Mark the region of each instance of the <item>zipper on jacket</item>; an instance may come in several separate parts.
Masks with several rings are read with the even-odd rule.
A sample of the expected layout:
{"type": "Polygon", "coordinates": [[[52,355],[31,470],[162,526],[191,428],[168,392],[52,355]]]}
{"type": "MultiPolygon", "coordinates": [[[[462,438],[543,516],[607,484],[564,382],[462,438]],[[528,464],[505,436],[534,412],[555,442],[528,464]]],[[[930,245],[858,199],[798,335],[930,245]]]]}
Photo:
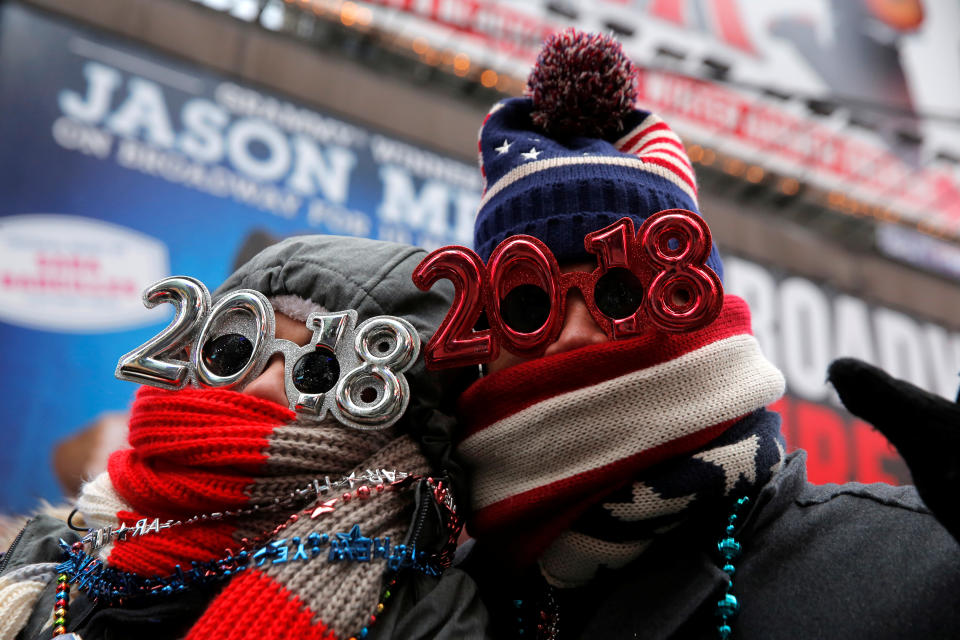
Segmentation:
{"type": "Polygon", "coordinates": [[[416,508],[416,513],[413,524],[408,539],[408,544],[412,542],[416,546],[420,538],[423,529],[430,514],[431,503],[433,500],[433,496],[427,480],[421,479],[418,487],[419,499],[416,508]]]}
{"type": "Polygon", "coordinates": [[[15,548],[20,541],[27,527],[33,519],[31,518],[26,521],[16,537],[4,555],[2,561],[0,561],[0,575],[3,574],[9,562],[9,560],[15,548]]]}

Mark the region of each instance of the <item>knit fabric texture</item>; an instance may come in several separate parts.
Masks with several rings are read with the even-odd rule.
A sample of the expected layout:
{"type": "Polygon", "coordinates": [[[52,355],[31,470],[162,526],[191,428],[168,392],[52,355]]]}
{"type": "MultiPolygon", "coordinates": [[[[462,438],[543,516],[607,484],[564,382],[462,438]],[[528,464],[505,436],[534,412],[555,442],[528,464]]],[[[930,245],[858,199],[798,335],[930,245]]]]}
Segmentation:
{"type": "MultiPolygon", "coordinates": [[[[538,83],[532,98],[512,98],[493,105],[480,130],[478,148],[484,189],[475,224],[474,247],[485,261],[497,245],[508,237],[519,234],[529,234],[545,242],[560,262],[579,262],[590,258],[584,247],[583,237],[624,217],[632,218],[637,228],[651,213],[677,208],[699,213],[695,175],[681,140],[661,118],[645,110],[629,109],[626,115],[607,114],[618,119],[617,134],[599,138],[595,129],[583,124],[583,133],[550,134],[536,123],[543,102],[550,100],[552,110],[562,111],[564,101],[555,94],[565,88],[564,96],[570,110],[579,114],[586,99],[576,99],[577,78],[565,82],[538,83]]],[[[555,67],[584,65],[583,56],[595,59],[595,37],[567,31],[547,43],[544,50],[555,67]],[[561,49],[554,48],[558,39],[561,49]]],[[[621,57],[607,56],[612,75],[633,82],[633,74],[623,74],[621,57]]],[[[715,245],[706,263],[723,279],[722,264],[715,245]]],[[[611,85],[607,90],[621,95],[623,90],[611,85]]],[[[531,74],[531,83],[539,75],[539,66],[531,74]]],[[[591,69],[591,78],[604,71],[591,69]]],[[[608,46],[619,48],[612,40],[608,46]]],[[[598,87],[587,82],[584,87],[598,87]]]]}
{"type": "Polygon", "coordinates": [[[590,582],[601,568],[620,569],[636,559],[657,536],[667,533],[698,510],[724,503],[737,496],[754,495],[784,464],[784,444],[780,431],[779,415],[764,409],[759,409],[740,420],[708,445],[641,471],[628,483],[587,508],[570,527],[556,538],[539,558],[540,569],[547,582],[556,587],[566,588],[581,586],[590,582]]]}
{"type": "MultiPolygon", "coordinates": [[[[15,638],[30,616],[40,596],[46,587],[56,576],[56,563],[29,564],[0,577],[0,611],[4,612],[0,619],[0,639],[15,638]]],[[[51,616],[51,627],[53,619],[51,616]]]]}
{"type": "MultiPolygon", "coordinates": [[[[783,456],[775,416],[756,412],[783,395],[784,381],[780,372],[764,358],[751,332],[748,308],[743,300],[727,295],[720,317],[708,327],[685,334],[659,335],[595,345],[519,364],[481,379],[463,394],[458,408],[466,430],[458,450],[473,470],[472,519],[467,525],[473,537],[493,540],[514,567],[521,568],[539,560],[564,532],[581,529],[593,537],[622,546],[608,549],[622,560],[628,546],[635,558],[652,528],[634,524],[643,520],[655,528],[667,526],[672,505],[681,509],[735,490],[769,476],[770,468],[783,456]],[[617,518],[620,506],[604,510],[611,518],[599,531],[576,525],[579,518],[600,503],[624,505],[626,517],[617,518]],[[665,485],[643,474],[656,465],[697,458],[665,485]],[[626,488],[625,496],[611,496],[611,491],[626,488]],[[634,523],[620,528],[616,521],[634,523]]],[[[610,566],[613,561],[602,557],[593,567],[557,571],[555,583],[568,585],[588,579],[601,563],[610,566]]],[[[670,473],[662,465],[656,476],[670,473]]],[[[560,555],[555,547],[546,559],[560,555]]]]}
{"type": "MultiPolygon", "coordinates": [[[[173,527],[154,535],[133,536],[108,544],[99,555],[112,568],[146,577],[169,574],[176,566],[219,558],[245,538],[253,538],[285,521],[289,513],[268,509],[273,502],[309,485],[314,478],[337,478],[370,468],[425,474],[428,466],[410,436],[398,436],[393,429],[361,433],[332,421],[301,427],[292,412],[271,402],[231,391],[186,389],[174,392],[145,387],[140,390],[130,416],[130,448],[112,454],[107,471],[85,487],[77,506],[91,527],[133,525],[141,518],[182,519],[206,513],[262,506],[261,514],[173,527]]],[[[321,557],[312,561],[254,566],[232,579],[190,631],[188,638],[347,638],[364,627],[375,608],[384,585],[385,563],[328,563],[321,557]]],[[[357,523],[365,536],[400,539],[406,530],[413,497],[404,492],[387,491],[368,500],[341,501],[332,512],[313,519],[305,515],[285,529],[282,535],[304,539],[312,533],[347,533],[357,523]]]]}
{"type": "MultiPolygon", "coordinates": [[[[312,235],[289,238],[265,249],[234,272],[213,294],[216,299],[238,289],[254,289],[268,297],[278,311],[298,316],[307,310],[289,296],[309,301],[331,312],[356,310],[359,324],[373,316],[390,315],[405,319],[415,327],[425,346],[449,310],[453,296],[452,283],[440,281],[428,291],[421,291],[413,284],[411,273],[428,254],[424,249],[403,244],[343,236],[312,235]]],[[[444,412],[452,410],[443,404],[448,400],[444,385],[451,379],[427,370],[421,357],[403,374],[410,384],[410,404],[397,425],[399,431],[410,433],[420,446],[433,468],[446,470],[455,485],[459,485],[460,473],[456,462],[450,455],[453,449],[453,420],[444,412]]]]}

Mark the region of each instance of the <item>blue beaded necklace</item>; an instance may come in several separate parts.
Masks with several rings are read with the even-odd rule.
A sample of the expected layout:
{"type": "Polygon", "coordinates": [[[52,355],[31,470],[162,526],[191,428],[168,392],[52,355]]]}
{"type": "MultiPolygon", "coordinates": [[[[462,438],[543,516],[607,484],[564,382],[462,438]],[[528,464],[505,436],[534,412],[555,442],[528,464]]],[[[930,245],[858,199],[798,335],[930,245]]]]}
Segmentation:
{"type": "Polygon", "coordinates": [[[731,593],[733,586],[733,578],[735,571],[734,561],[741,555],[741,545],[734,537],[738,521],[750,501],[749,497],[745,496],[740,498],[734,503],[732,511],[728,518],[724,536],[716,545],[723,562],[721,569],[727,574],[728,582],[724,596],[718,601],[716,614],[720,619],[717,629],[720,640],[728,640],[733,632],[730,623],[739,611],[740,605],[737,598],[731,593]]]}

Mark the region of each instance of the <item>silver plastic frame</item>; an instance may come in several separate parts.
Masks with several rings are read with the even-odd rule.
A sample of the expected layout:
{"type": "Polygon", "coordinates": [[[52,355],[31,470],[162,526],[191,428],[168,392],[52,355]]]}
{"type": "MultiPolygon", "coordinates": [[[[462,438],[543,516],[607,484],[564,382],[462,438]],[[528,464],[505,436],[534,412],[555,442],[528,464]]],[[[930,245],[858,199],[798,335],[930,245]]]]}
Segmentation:
{"type": "Polygon", "coordinates": [[[419,359],[421,344],[419,335],[408,321],[392,316],[375,316],[357,326],[357,311],[351,310],[324,314],[312,312],[305,323],[314,333],[306,346],[275,337],[276,319],[272,306],[262,293],[248,289],[236,290],[223,297],[211,308],[209,290],[197,279],[176,275],[155,283],[144,292],[144,305],[150,308],[167,301],[176,307],[175,319],[164,331],[119,359],[115,374],[118,379],[174,390],[188,385],[241,391],[264,371],[270,359],[279,352],[284,357],[284,384],[289,408],[302,417],[319,421],[329,413],[342,424],[358,430],[378,430],[390,427],[400,419],[409,404],[409,384],[403,374],[419,359]],[[240,333],[253,342],[253,354],[245,367],[231,376],[219,376],[208,369],[202,359],[202,346],[207,340],[228,333],[240,333]],[[341,373],[336,385],[325,393],[309,394],[298,391],[293,381],[293,369],[299,359],[318,349],[330,350],[337,358],[341,373]],[[188,345],[190,349],[189,362],[174,357],[188,345]]]}

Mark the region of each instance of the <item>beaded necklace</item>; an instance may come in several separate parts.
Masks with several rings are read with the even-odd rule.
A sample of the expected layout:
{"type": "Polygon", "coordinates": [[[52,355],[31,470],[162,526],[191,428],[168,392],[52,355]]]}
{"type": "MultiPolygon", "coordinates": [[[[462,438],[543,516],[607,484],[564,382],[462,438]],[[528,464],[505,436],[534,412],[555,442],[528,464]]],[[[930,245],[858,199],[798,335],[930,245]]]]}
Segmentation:
{"type": "MultiPolygon", "coordinates": [[[[723,536],[716,545],[721,560],[720,567],[729,579],[723,597],[716,602],[715,614],[719,621],[717,632],[719,640],[729,640],[732,633],[731,623],[739,611],[740,603],[732,593],[735,568],[734,563],[741,553],[743,547],[734,537],[738,523],[751,500],[747,495],[735,501],[725,527],[723,536]]],[[[539,606],[530,611],[528,602],[521,599],[512,600],[512,614],[516,618],[516,638],[529,638],[537,640],[556,640],[559,632],[559,609],[553,587],[547,584],[543,598],[539,606]]]]}
{"type": "Polygon", "coordinates": [[[737,523],[741,515],[741,511],[746,508],[750,501],[749,496],[743,496],[734,503],[732,511],[728,517],[724,536],[717,544],[717,549],[723,561],[721,568],[727,575],[728,581],[724,596],[716,603],[717,609],[716,614],[720,619],[717,629],[719,640],[727,640],[733,632],[730,623],[739,611],[740,606],[738,600],[731,592],[733,585],[733,578],[735,571],[734,561],[740,556],[742,548],[740,543],[733,537],[737,527],[737,523]]]}
{"type": "MultiPolygon", "coordinates": [[[[66,558],[56,569],[58,576],[54,636],[65,635],[71,583],[88,594],[94,603],[121,604],[127,599],[146,596],[169,595],[209,584],[243,572],[252,566],[311,560],[325,555],[328,562],[371,562],[382,558],[386,564],[387,586],[367,623],[352,640],[365,638],[383,610],[400,571],[410,568],[435,577],[449,564],[453,552],[448,547],[455,543],[459,530],[459,521],[452,495],[442,481],[426,478],[426,483],[438,505],[446,510],[449,538],[441,551],[432,555],[403,544],[391,545],[390,537],[370,538],[362,535],[359,524],[355,524],[349,532],[312,533],[303,540],[298,536],[273,540],[286,528],[301,518],[299,512],[291,514],[280,524],[251,541],[243,537],[237,552],[225,548],[226,557],[205,562],[193,562],[186,572],[177,564],[173,574],[146,578],[106,567],[95,555],[96,545],[88,554],[85,548],[87,537],[69,545],[61,539],[60,544],[66,558]]],[[[407,487],[420,477],[404,473],[368,470],[358,478],[354,473],[334,484],[327,479],[324,488],[351,485],[368,480],[392,480],[390,484],[378,483],[372,489],[365,484],[336,498],[320,502],[325,491],[316,488],[318,505],[304,511],[313,519],[334,511],[337,501],[366,500],[385,491],[407,487]]],[[[156,527],[118,528],[117,538],[130,531],[133,536],[160,531],[156,527]]],[[[195,522],[206,519],[199,516],[188,520],[195,522]]],[[[172,526],[188,523],[178,521],[172,526]]]]}
{"type": "Polygon", "coordinates": [[[224,558],[203,562],[192,561],[191,568],[185,571],[177,564],[173,574],[148,578],[106,567],[101,560],[86,553],[81,542],[70,545],[61,541],[61,547],[67,559],[55,568],[61,576],[65,576],[79,589],[85,591],[94,603],[122,604],[126,599],[151,596],[168,595],[205,585],[240,573],[251,567],[292,562],[305,562],[325,557],[329,563],[385,561],[388,571],[395,572],[405,569],[415,569],[429,575],[436,575],[440,572],[427,554],[402,544],[391,545],[390,536],[370,538],[363,535],[356,523],[349,532],[327,533],[312,533],[303,540],[299,536],[275,540],[252,550],[242,549],[236,553],[229,551],[224,558]]]}
{"type": "MultiPolygon", "coordinates": [[[[98,529],[86,529],[87,533],[80,541],[86,545],[90,545],[93,550],[99,549],[114,540],[146,535],[179,526],[231,518],[250,516],[276,511],[295,509],[315,498],[319,504],[310,512],[312,518],[330,512],[338,501],[348,501],[353,496],[349,491],[338,497],[321,502],[321,498],[348,486],[351,492],[356,484],[361,484],[356,497],[369,497],[371,486],[381,492],[385,486],[394,486],[414,476],[406,472],[382,469],[368,469],[358,475],[354,472],[335,481],[326,476],[322,480],[318,478],[282,497],[275,497],[272,502],[263,505],[257,504],[241,509],[219,511],[195,515],[185,519],[171,519],[161,522],[160,518],[143,518],[130,527],[123,523],[117,528],[109,526],[98,529]]],[[[75,509],[68,519],[68,524],[76,530],[81,530],[71,525],[75,509]]]]}
{"type": "MultiPolygon", "coordinates": [[[[194,562],[190,574],[185,574],[177,564],[176,574],[166,577],[148,579],[136,578],[121,572],[115,572],[115,576],[103,576],[110,569],[104,569],[100,561],[83,553],[82,543],[77,542],[69,546],[61,540],[61,546],[67,550],[68,560],[57,567],[58,575],[53,636],[67,637],[66,629],[72,573],[76,586],[83,590],[92,575],[97,577],[96,588],[102,588],[108,581],[111,585],[132,589],[131,595],[167,595],[186,590],[191,586],[207,584],[219,578],[225,578],[246,570],[251,556],[242,550],[237,556],[201,564],[194,562]],[[193,576],[193,582],[189,582],[188,575],[193,576]]],[[[424,554],[397,544],[394,554],[388,560],[388,570],[385,587],[374,610],[361,630],[348,640],[361,640],[367,637],[371,628],[383,612],[395,586],[399,571],[405,568],[412,568],[421,570],[429,575],[437,575],[438,569],[428,560],[424,562],[424,554]]],[[[118,597],[117,602],[122,603],[122,597],[118,597]]]]}

